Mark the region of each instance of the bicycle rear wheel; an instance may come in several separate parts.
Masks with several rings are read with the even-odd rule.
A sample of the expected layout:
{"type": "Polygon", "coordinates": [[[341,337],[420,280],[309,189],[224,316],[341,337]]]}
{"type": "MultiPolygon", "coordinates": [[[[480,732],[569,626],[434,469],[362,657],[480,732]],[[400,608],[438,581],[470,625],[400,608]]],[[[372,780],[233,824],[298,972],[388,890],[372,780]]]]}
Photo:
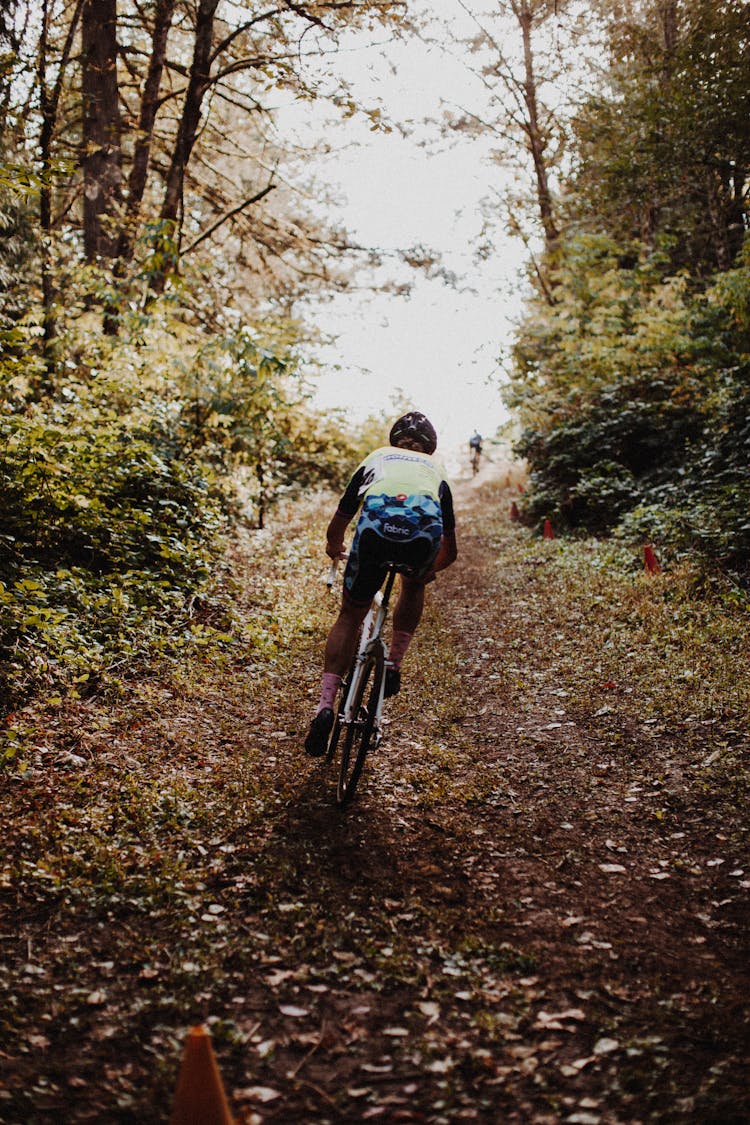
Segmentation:
{"type": "Polygon", "coordinates": [[[353,798],[373,736],[384,671],[385,656],[382,643],[378,643],[366,658],[352,708],[352,719],[347,727],[342,749],[337,794],[339,806],[345,808],[353,798]]]}

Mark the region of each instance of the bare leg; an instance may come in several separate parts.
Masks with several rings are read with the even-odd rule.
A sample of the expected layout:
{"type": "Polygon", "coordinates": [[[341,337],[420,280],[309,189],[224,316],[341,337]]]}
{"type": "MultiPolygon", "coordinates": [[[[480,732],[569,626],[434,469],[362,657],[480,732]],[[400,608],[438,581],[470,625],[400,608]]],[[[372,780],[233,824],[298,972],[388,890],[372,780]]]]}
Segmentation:
{"type": "Polygon", "coordinates": [[[399,598],[394,611],[393,628],[389,653],[389,666],[386,670],[385,697],[389,698],[399,692],[401,683],[400,668],[405,655],[422,616],[425,597],[425,583],[402,576],[399,598]]]}
{"type": "Polygon", "coordinates": [[[402,576],[399,598],[394,611],[393,622],[394,630],[410,634],[414,634],[420,621],[424,607],[425,591],[425,583],[402,576]]]}
{"type": "Polygon", "coordinates": [[[324,672],[343,676],[347,673],[355,652],[359,628],[370,606],[355,606],[343,598],[339,615],[329,633],[325,649],[324,664],[324,672]]]}

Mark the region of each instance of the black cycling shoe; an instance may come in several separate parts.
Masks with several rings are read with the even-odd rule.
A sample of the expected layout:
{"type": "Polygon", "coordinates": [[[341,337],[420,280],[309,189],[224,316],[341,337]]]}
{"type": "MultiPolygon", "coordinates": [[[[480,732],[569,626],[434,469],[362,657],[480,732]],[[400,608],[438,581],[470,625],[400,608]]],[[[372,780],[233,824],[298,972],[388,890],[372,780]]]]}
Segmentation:
{"type": "Polygon", "coordinates": [[[326,752],[329,738],[334,722],[334,714],[332,708],[323,708],[314,718],[311,723],[310,729],[304,744],[306,753],[311,756],[316,757],[323,756],[326,752]]]}
{"type": "Polygon", "coordinates": [[[399,669],[390,667],[385,669],[385,675],[384,698],[389,698],[399,693],[401,685],[401,673],[399,669]]]}

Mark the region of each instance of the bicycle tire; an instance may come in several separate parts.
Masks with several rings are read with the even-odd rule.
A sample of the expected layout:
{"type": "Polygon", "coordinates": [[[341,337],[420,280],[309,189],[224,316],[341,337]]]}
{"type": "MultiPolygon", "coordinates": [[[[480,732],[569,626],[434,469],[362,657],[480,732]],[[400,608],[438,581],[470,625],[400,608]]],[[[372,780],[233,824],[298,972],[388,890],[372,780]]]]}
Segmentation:
{"type": "Polygon", "coordinates": [[[324,763],[329,764],[333,759],[340,737],[349,689],[349,685],[352,683],[356,664],[356,655],[350,667],[349,674],[343,681],[341,685],[334,723],[329,739],[324,763]]]}
{"type": "Polygon", "coordinates": [[[348,725],[342,747],[337,792],[338,805],[342,808],[346,808],[353,798],[364,766],[366,755],[371,744],[378,702],[384,675],[385,656],[383,645],[380,641],[367,656],[357,690],[352,711],[352,720],[348,725]]]}

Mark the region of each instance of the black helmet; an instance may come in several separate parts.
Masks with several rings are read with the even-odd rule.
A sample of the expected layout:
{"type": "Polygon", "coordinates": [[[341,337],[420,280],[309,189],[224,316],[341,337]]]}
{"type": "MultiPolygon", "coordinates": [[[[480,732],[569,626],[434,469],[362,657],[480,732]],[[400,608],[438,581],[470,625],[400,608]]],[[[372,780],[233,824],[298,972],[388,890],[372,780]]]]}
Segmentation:
{"type": "Polygon", "coordinates": [[[432,454],[437,446],[437,437],[435,429],[425,415],[416,411],[411,411],[398,419],[392,426],[389,437],[389,441],[392,446],[400,446],[405,439],[415,444],[423,453],[432,454]]]}

